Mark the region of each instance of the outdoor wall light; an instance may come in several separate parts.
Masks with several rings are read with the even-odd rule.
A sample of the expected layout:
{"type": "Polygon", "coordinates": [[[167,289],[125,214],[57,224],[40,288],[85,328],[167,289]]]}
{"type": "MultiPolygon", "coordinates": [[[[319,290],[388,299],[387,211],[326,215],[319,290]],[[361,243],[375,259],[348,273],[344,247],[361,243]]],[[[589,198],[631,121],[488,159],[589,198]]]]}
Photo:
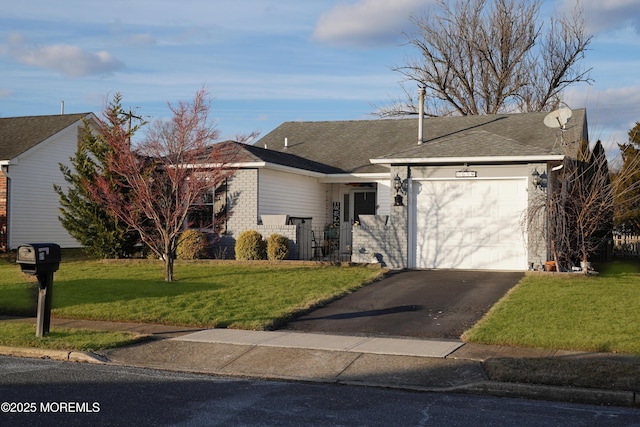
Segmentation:
{"type": "Polygon", "coordinates": [[[548,178],[546,172],[544,172],[541,174],[537,171],[537,167],[532,174],[532,182],[535,187],[542,190],[546,189],[548,182],[548,178]]]}
{"type": "Polygon", "coordinates": [[[397,173],[393,180],[393,186],[396,192],[395,200],[394,202],[394,206],[404,206],[402,194],[406,194],[407,186],[406,179],[404,182],[397,173]]]}

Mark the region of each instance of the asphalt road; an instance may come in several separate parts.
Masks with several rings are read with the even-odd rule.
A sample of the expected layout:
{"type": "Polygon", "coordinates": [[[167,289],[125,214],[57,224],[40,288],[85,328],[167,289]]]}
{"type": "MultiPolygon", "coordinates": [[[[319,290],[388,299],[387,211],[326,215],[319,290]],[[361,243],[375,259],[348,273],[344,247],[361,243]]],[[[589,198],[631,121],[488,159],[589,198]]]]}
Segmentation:
{"type": "Polygon", "coordinates": [[[0,426],[107,426],[300,426],[471,426],[475,425],[488,426],[518,425],[523,427],[536,426],[625,426],[638,425],[638,409],[571,404],[541,401],[439,393],[421,393],[364,387],[238,379],[108,365],[83,364],[45,360],[0,357],[0,426]]]}
{"type": "Polygon", "coordinates": [[[522,272],[430,270],[415,270],[393,273],[383,279],[294,319],[282,327],[282,329],[311,332],[392,336],[422,338],[458,339],[463,332],[471,327],[510,289],[524,276],[522,272]]]}

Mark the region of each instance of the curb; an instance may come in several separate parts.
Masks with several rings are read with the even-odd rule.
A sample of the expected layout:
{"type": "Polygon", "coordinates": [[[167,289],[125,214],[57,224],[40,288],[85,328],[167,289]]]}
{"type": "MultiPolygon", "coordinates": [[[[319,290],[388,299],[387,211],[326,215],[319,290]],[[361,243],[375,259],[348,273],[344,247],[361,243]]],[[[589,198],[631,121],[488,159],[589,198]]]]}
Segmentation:
{"type": "MultiPolygon", "coordinates": [[[[291,377],[286,375],[272,373],[268,375],[248,374],[240,372],[204,372],[183,367],[169,369],[165,366],[155,366],[147,364],[132,364],[124,362],[116,365],[185,372],[219,375],[230,377],[253,378],[321,383],[334,383],[346,385],[441,393],[461,393],[502,397],[554,401],[609,406],[640,407],[640,392],[553,386],[548,385],[484,381],[449,387],[426,387],[415,384],[411,385],[387,384],[383,381],[375,382],[351,380],[291,377]]],[[[104,364],[112,363],[106,358],[97,354],[88,352],[0,346],[0,355],[8,356],[34,358],[83,363],[104,364]]]]}
{"type": "Polygon", "coordinates": [[[29,348],[0,346],[0,355],[8,356],[47,359],[74,362],[100,364],[106,364],[108,361],[104,358],[96,354],[88,352],[48,349],[29,348]]]}
{"type": "Polygon", "coordinates": [[[640,393],[632,391],[622,391],[598,389],[565,387],[537,384],[529,384],[485,381],[457,387],[457,391],[474,394],[486,394],[499,397],[522,398],[537,400],[560,401],[576,403],[612,406],[640,407],[640,393]]]}
{"type": "Polygon", "coordinates": [[[370,383],[355,381],[339,381],[335,383],[346,385],[385,388],[399,390],[407,390],[419,392],[440,393],[455,393],[491,396],[518,399],[541,400],[552,402],[562,402],[603,406],[640,407],[640,393],[632,391],[619,391],[598,389],[578,388],[530,384],[487,381],[452,387],[423,387],[416,385],[411,386],[393,385],[386,385],[379,383],[370,383]]]}

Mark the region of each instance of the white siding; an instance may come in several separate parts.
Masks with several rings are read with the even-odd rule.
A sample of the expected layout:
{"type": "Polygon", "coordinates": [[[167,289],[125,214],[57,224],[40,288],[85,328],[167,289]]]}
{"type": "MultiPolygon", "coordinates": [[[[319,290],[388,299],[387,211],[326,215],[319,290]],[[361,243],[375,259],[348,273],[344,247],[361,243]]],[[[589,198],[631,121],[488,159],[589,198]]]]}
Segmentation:
{"type": "Polygon", "coordinates": [[[320,184],[317,178],[266,169],[260,169],[259,174],[259,215],[284,214],[293,217],[313,217],[313,226],[324,226],[327,221],[327,211],[330,204],[327,184],[320,184]]]}
{"type": "Polygon", "coordinates": [[[59,221],[59,198],[53,187],[54,183],[66,189],[67,185],[59,168],[59,163],[70,165],[70,159],[74,154],[77,148],[78,127],[82,122],[77,123],[44,141],[18,158],[18,163],[9,167],[10,186],[9,207],[9,247],[13,249],[24,243],[50,242],[58,244],[62,247],[80,247],[79,243],[68,234],[59,221]]]}

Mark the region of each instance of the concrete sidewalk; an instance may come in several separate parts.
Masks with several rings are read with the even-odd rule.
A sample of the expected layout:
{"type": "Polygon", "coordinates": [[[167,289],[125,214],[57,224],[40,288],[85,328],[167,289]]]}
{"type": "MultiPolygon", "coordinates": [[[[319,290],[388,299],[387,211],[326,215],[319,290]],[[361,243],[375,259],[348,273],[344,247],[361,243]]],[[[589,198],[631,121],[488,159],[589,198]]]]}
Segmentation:
{"type": "MultiPolygon", "coordinates": [[[[49,350],[0,348],[0,354],[50,358],[75,361],[115,364],[148,368],[229,376],[371,386],[435,392],[458,392],[624,406],[640,406],[640,397],[632,391],[618,391],[521,384],[491,381],[483,367],[483,361],[493,357],[533,358],[538,357],[566,357],[577,353],[548,350],[480,345],[451,340],[432,340],[278,331],[251,331],[224,329],[196,329],[158,325],[52,319],[52,327],[130,331],[151,336],[150,340],[135,345],[93,353],[64,352],[49,350]]],[[[33,321],[33,319],[5,320],[4,321],[33,321]]]]}
{"type": "Polygon", "coordinates": [[[365,337],[323,334],[303,333],[284,331],[253,331],[226,329],[208,329],[173,339],[183,341],[273,347],[360,353],[383,354],[389,355],[445,358],[464,344],[460,342],[370,337],[365,337]]]}

